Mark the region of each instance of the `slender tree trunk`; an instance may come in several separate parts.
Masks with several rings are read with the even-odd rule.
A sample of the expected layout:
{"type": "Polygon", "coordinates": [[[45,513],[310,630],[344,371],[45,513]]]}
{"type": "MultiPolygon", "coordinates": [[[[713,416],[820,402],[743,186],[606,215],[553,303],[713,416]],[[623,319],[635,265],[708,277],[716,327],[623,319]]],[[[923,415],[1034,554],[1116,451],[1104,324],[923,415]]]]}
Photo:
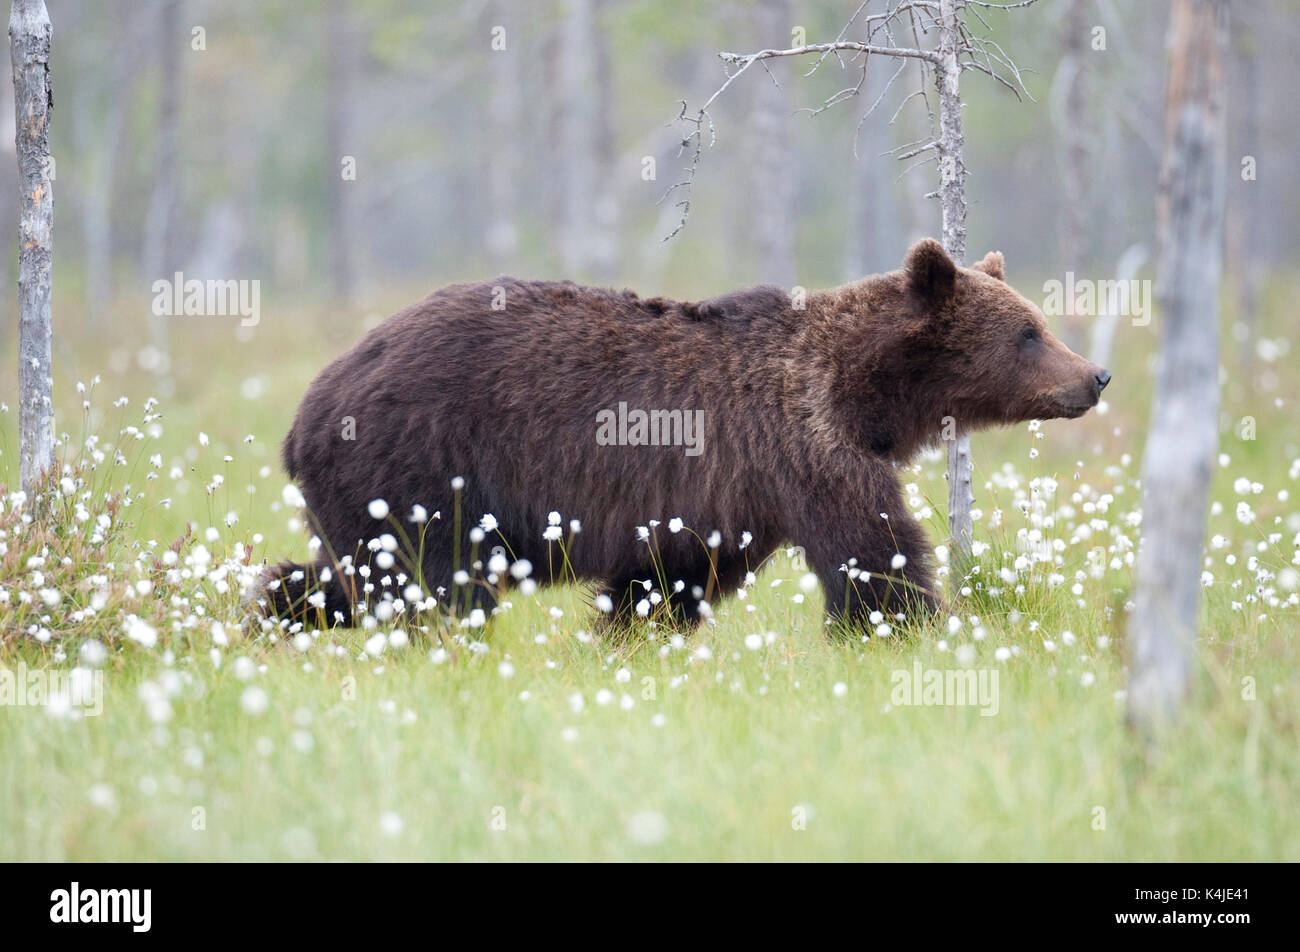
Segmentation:
{"type": "Polygon", "coordinates": [[[594,200],[590,255],[593,277],[611,283],[619,278],[621,255],[618,229],[619,211],[616,184],[618,180],[615,118],[617,113],[615,80],[609,30],[600,22],[611,0],[594,0],[593,58],[595,94],[593,130],[593,154],[595,165],[594,200]]]}
{"type": "MultiPolygon", "coordinates": [[[[180,30],[180,0],[163,0],[157,23],[157,37],[160,60],[160,101],[153,189],[146,217],[142,265],[147,282],[170,277],[175,269],[175,209],[178,191],[177,176],[178,129],[180,90],[180,52],[184,38],[180,30]]],[[[169,368],[169,317],[156,315],[152,320],[151,339],[159,354],[159,370],[165,374],[169,368]]]]}
{"type": "Polygon", "coordinates": [[[105,91],[96,84],[82,84],[73,102],[74,140],[79,158],[77,182],[79,189],[85,277],[82,324],[97,327],[108,313],[114,293],[113,280],[114,249],[112,235],[114,186],[127,114],[134,101],[134,87],[145,59],[140,55],[138,31],[142,16],[154,17],[155,9],[127,6],[122,9],[90,7],[93,13],[84,28],[96,35],[104,34],[117,53],[105,91]]]}
{"type": "MultiPolygon", "coordinates": [[[[940,110],[940,137],[938,143],[940,174],[939,192],[942,217],[942,243],[957,265],[964,266],[966,246],[966,203],[964,185],[967,172],[964,162],[964,141],[959,84],[960,72],[959,60],[961,17],[954,0],[941,0],[939,20],[941,65],[936,71],[940,110]]],[[[953,556],[960,559],[970,555],[973,535],[972,514],[973,500],[970,437],[958,420],[958,438],[950,444],[948,454],[949,519],[953,556]]],[[[943,421],[935,421],[935,426],[943,426],[943,421]]]]}
{"type": "MultiPolygon", "coordinates": [[[[794,217],[793,212],[793,162],[789,124],[792,110],[788,90],[777,86],[766,73],[754,88],[755,101],[752,122],[754,145],[753,241],[756,248],[761,282],[789,288],[795,283],[794,217]]],[[[779,47],[789,42],[793,16],[789,0],[761,0],[755,13],[760,44],[779,47]]]]}
{"type": "Polygon", "coordinates": [[[571,274],[585,272],[590,262],[593,193],[593,158],[594,94],[592,78],[594,69],[592,0],[564,0],[565,17],[561,28],[559,78],[563,109],[560,115],[562,208],[561,251],[565,270],[571,274]]]}
{"type": "MultiPolygon", "coordinates": [[[[1064,48],[1066,53],[1061,62],[1060,75],[1065,87],[1062,107],[1056,112],[1062,147],[1064,204],[1060,238],[1060,250],[1063,269],[1078,271],[1083,270],[1087,255],[1087,168],[1088,164],[1087,91],[1085,59],[1087,52],[1086,0],[1069,0],[1064,23],[1064,48]]],[[[1081,350],[1084,337],[1084,315],[1076,313],[1075,301],[1066,301],[1065,343],[1073,350],[1081,350]]]]}
{"type": "Polygon", "coordinates": [[[51,281],[53,206],[49,164],[48,125],[53,103],[49,64],[52,34],[51,22],[43,0],[14,0],[9,26],[15,97],[16,129],[15,141],[22,197],[19,230],[19,435],[20,481],[22,489],[33,497],[44,475],[55,465],[52,395],[51,281]]]}
{"type": "Polygon", "coordinates": [[[875,154],[878,149],[865,150],[861,148],[854,163],[853,204],[852,225],[845,251],[845,281],[856,281],[867,275],[897,268],[897,250],[903,244],[899,213],[885,159],[875,154]]]}
{"type": "MultiPolygon", "coordinates": [[[[1106,299],[1107,295],[1099,295],[1097,303],[1098,311],[1093,326],[1088,351],[1089,360],[1105,368],[1110,364],[1114,337],[1121,315],[1110,311],[1106,299]]],[[[1133,244],[1119,257],[1114,271],[1115,277],[1121,286],[1136,278],[1138,271],[1145,262],[1148,255],[1147,249],[1140,244],[1133,244]]]]}
{"type": "MultiPolygon", "coordinates": [[[[905,201],[906,229],[905,243],[909,246],[926,237],[933,237],[936,232],[936,217],[939,207],[931,195],[930,181],[923,175],[920,168],[905,171],[901,178],[905,201]]],[[[894,145],[901,146],[913,143],[920,144],[930,139],[933,134],[929,117],[919,106],[910,106],[904,109],[899,126],[901,130],[894,145]]],[[[896,267],[896,260],[889,266],[896,267]]]]}
{"type": "Polygon", "coordinates": [[[328,161],[329,229],[329,258],[332,289],[347,303],[355,298],[355,272],[353,259],[354,211],[353,192],[357,183],[343,177],[343,157],[352,153],[351,97],[354,83],[355,49],[356,38],[346,0],[330,0],[326,20],[326,136],[328,161]]]}
{"type": "MultiPolygon", "coordinates": [[[[1236,304],[1237,357],[1241,363],[1248,364],[1253,360],[1255,331],[1258,311],[1258,243],[1255,231],[1260,220],[1258,181],[1242,179],[1238,168],[1236,180],[1231,182],[1227,207],[1226,273],[1230,276],[1236,304]]],[[[1232,46],[1235,52],[1232,71],[1235,89],[1229,101],[1240,105],[1240,126],[1235,141],[1240,143],[1240,153],[1258,158],[1260,94],[1257,39],[1253,29],[1242,29],[1240,24],[1235,24],[1232,46]]]]}
{"type": "Polygon", "coordinates": [[[1132,673],[1128,691],[1129,720],[1144,730],[1173,717],[1188,689],[1200,598],[1199,582],[1209,488],[1217,444],[1218,388],[1217,296],[1221,261],[1224,192],[1222,63],[1227,33],[1226,0],[1174,0],[1171,16],[1165,126],[1165,147],[1157,206],[1159,257],[1157,294],[1161,321],[1160,356],[1152,420],[1143,463],[1143,543],[1137,561],[1135,603],[1127,630],[1132,653],[1132,673]]]}
{"type": "Polygon", "coordinates": [[[483,149],[486,178],[486,221],[484,240],[488,255],[498,272],[509,271],[518,240],[516,182],[519,174],[514,159],[517,150],[507,147],[517,135],[521,125],[521,63],[523,54],[517,46],[524,37],[516,0],[494,0],[490,12],[491,26],[505,28],[505,50],[491,50],[488,63],[492,70],[492,86],[488,104],[487,134],[490,140],[483,149]]]}

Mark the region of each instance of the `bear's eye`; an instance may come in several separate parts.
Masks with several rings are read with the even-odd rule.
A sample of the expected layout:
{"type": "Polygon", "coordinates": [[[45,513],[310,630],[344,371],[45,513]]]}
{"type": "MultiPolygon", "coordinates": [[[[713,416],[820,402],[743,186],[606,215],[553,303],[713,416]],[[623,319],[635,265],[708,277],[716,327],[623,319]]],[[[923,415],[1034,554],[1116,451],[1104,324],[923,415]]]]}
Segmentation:
{"type": "Polygon", "coordinates": [[[1039,341],[1041,338],[1037,329],[1033,326],[1029,326],[1022,331],[1019,337],[1018,343],[1022,346],[1026,346],[1039,341]]]}

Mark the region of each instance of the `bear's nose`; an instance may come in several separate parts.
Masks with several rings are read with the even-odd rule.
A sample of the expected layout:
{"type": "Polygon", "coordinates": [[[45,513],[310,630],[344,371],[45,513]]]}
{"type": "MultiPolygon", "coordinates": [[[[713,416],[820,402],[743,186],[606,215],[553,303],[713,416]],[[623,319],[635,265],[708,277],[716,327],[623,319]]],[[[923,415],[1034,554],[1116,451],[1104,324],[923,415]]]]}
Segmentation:
{"type": "Polygon", "coordinates": [[[1099,392],[1105,388],[1111,379],[1111,373],[1107,370],[1103,369],[1099,373],[1095,375],[1095,381],[1098,387],[1099,392]]]}

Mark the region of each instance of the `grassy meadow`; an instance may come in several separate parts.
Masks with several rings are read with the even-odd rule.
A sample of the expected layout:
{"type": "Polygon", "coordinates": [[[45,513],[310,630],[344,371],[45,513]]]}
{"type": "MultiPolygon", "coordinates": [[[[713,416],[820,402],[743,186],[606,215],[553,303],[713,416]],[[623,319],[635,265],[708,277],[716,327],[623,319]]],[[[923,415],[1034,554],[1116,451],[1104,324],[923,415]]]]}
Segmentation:
{"type": "MultiPolygon", "coordinates": [[[[278,444],[308,380],[380,315],[424,292],[394,292],[370,316],[264,300],[262,324],[249,333],[227,318],[176,318],[169,326],[172,368],[160,377],[145,324],[121,313],[112,338],[56,307],[56,398],[64,473],[42,519],[15,492],[17,469],[13,335],[4,340],[0,531],[0,677],[36,672],[45,696],[0,704],[0,860],[1300,860],[1300,573],[1299,376],[1285,336],[1289,287],[1272,288],[1251,361],[1240,360],[1226,315],[1221,450],[1206,548],[1203,625],[1195,690],[1183,720],[1148,757],[1124,725],[1125,611],[1140,534],[1140,455],[1150,407],[1155,327],[1120,326],[1106,404],[1082,419],[1016,427],[975,437],[978,569],[949,583],[949,608],[929,626],[831,634],[795,552],[761,568],[743,596],[714,604],[714,624],[685,634],[646,624],[623,638],[601,635],[587,592],[569,586],[517,592],[486,628],[427,634],[399,617],[354,630],[243,631],[240,594],[263,561],[306,556],[308,543],[278,460],[278,444]],[[919,665],[923,671],[976,670],[998,689],[988,704],[911,704],[898,693],[919,665]],[[103,711],[88,717],[74,689],[99,684],[103,711]]],[[[947,535],[943,458],[932,453],[903,476],[915,509],[937,544],[947,535]]]]}

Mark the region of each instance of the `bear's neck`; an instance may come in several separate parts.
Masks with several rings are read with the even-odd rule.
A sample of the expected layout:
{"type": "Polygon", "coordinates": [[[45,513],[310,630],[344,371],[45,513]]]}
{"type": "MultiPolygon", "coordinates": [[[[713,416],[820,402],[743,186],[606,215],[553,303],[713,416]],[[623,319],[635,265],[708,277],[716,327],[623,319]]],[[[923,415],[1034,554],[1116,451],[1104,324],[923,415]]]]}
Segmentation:
{"type": "Polygon", "coordinates": [[[893,272],[809,295],[804,329],[791,343],[791,360],[788,366],[794,411],[817,440],[829,449],[849,445],[858,451],[897,462],[909,462],[921,449],[942,439],[945,414],[937,388],[926,385],[926,353],[918,353],[904,318],[905,294],[901,272],[893,272]]]}

